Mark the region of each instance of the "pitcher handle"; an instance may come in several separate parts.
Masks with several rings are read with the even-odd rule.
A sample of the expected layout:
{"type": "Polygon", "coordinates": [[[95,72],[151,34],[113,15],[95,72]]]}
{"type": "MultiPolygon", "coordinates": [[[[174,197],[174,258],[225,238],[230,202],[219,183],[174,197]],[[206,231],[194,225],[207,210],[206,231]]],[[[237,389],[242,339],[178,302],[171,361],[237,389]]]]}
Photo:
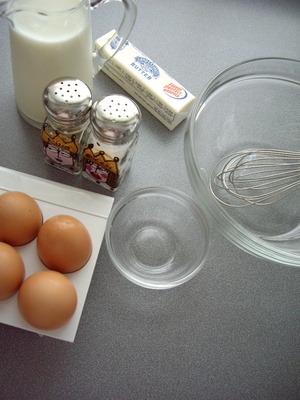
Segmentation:
{"type": "Polygon", "coordinates": [[[117,53],[117,52],[123,45],[128,38],[131,32],[136,20],[137,14],[137,9],[136,0],[98,0],[96,1],[91,1],[91,8],[94,9],[100,5],[115,1],[122,2],[124,6],[124,11],[123,18],[119,27],[118,30],[113,30],[109,36],[105,35],[105,43],[101,43],[101,47],[97,47],[93,52],[93,70],[94,76],[96,75],[107,61],[117,53]]]}

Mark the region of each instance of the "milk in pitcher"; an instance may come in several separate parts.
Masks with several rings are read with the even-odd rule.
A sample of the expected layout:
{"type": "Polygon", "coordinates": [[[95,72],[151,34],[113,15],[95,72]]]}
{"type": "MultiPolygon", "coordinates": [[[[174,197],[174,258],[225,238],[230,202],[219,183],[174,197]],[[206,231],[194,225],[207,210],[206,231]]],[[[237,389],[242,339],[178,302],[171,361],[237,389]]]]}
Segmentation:
{"type": "Polygon", "coordinates": [[[12,23],[10,27],[10,37],[15,95],[18,109],[25,119],[34,125],[40,127],[45,118],[45,113],[42,101],[42,93],[49,82],[59,77],[68,76],[77,78],[84,82],[92,91],[92,79],[93,75],[92,64],[92,45],[90,15],[81,7],[76,9],[74,6],[78,5],[79,0],[51,0],[47,5],[48,14],[30,11],[30,6],[36,7],[37,0],[26,0],[26,7],[29,11],[17,12],[12,16],[12,23]],[[62,12],[62,6],[64,10],[74,7],[74,11],[62,12]]]}

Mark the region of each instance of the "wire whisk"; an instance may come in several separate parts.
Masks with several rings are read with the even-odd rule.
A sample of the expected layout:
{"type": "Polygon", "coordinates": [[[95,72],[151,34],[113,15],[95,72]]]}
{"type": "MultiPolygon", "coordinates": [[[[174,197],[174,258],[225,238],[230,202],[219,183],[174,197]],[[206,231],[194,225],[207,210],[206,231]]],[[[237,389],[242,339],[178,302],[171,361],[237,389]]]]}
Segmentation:
{"type": "Polygon", "coordinates": [[[221,160],[214,169],[210,181],[210,187],[213,195],[223,204],[234,207],[242,207],[252,205],[267,205],[272,204],[287,196],[295,190],[300,188],[300,152],[271,149],[254,149],[232,153],[221,160]]]}

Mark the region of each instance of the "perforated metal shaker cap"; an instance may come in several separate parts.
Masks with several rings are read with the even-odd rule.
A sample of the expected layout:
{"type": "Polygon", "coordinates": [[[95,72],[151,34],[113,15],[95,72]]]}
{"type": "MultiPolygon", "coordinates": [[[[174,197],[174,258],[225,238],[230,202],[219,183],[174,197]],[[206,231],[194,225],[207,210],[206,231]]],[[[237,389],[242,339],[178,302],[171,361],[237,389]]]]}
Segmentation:
{"type": "Polygon", "coordinates": [[[92,95],[88,86],[80,80],[70,77],[64,77],[51,81],[45,89],[43,95],[43,102],[46,112],[50,118],[52,118],[56,121],[66,123],[82,122],[87,119],[90,110],[92,105],[92,95]]]}
{"type": "Polygon", "coordinates": [[[136,132],[141,122],[141,112],[137,104],[127,97],[122,95],[114,94],[107,96],[100,99],[93,104],[91,111],[91,120],[94,130],[112,141],[119,140],[124,141],[129,140],[132,135],[136,132]]]}

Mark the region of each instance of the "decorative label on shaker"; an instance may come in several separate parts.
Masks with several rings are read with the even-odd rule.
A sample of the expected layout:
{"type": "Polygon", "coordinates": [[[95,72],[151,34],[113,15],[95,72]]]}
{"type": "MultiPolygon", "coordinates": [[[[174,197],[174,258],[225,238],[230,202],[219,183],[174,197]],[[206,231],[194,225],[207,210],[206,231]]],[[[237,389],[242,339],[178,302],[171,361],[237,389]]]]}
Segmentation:
{"type": "Polygon", "coordinates": [[[121,159],[118,157],[107,154],[99,147],[97,150],[91,142],[85,149],[83,155],[83,176],[113,191],[117,189],[123,176],[125,175],[131,164],[134,152],[134,144],[130,149],[121,159]]]}
{"type": "Polygon", "coordinates": [[[70,136],[65,136],[57,131],[53,130],[46,121],[43,126],[42,133],[42,138],[44,149],[44,153],[48,163],[50,164],[68,168],[75,173],[81,169],[81,163],[80,154],[82,153],[81,149],[81,145],[76,139],[76,135],[74,134],[70,136]]]}

